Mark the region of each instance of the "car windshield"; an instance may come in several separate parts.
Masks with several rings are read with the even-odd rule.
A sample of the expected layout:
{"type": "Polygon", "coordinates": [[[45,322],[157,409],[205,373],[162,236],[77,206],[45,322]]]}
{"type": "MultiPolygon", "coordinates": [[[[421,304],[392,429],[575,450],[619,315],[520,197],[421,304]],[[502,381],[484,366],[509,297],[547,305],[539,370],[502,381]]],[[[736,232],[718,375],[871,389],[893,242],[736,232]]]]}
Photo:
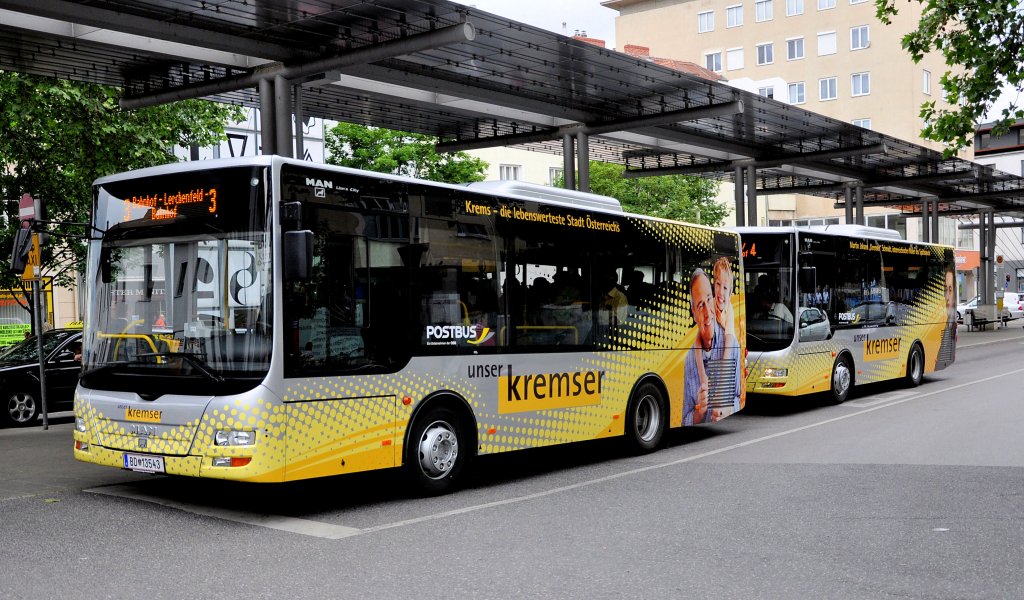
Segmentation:
{"type": "MultiPolygon", "coordinates": [[[[11,362],[20,362],[37,360],[39,355],[38,352],[38,344],[36,336],[32,336],[7,349],[0,355],[0,361],[11,362]]],[[[61,332],[46,332],[43,336],[43,353],[47,356],[51,353],[64,341],[75,333],[63,331],[61,332]]]]}

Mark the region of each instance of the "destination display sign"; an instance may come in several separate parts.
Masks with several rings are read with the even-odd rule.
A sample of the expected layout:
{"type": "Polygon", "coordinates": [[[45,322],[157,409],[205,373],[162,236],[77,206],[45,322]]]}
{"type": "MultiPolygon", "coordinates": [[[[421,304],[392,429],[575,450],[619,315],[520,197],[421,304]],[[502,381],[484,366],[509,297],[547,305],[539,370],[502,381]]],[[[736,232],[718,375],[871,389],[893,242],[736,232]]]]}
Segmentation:
{"type": "Polygon", "coordinates": [[[127,195],[122,198],[124,205],[123,222],[147,219],[156,221],[176,218],[180,215],[192,215],[199,214],[217,216],[219,189],[214,187],[150,193],[140,193],[127,195]]]}

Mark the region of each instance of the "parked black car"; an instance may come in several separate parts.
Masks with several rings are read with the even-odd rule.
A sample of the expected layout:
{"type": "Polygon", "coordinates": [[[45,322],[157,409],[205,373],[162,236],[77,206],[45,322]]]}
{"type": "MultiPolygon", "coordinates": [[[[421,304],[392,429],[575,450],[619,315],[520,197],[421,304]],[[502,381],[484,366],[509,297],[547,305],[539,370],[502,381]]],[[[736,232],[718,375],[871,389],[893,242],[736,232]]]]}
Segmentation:
{"type": "MultiPolygon", "coordinates": [[[[0,399],[1,405],[0,420],[6,426],[26,426],[35,422],[42,410],[39,379],[38,345],[36,337],[32,336],[0,353],[0,399]]],[[[46,357],[45,361],[47,390],[47,406],[50,413],[72,408],[74,392],[82,368],[80,354],[82,331],[77,329],[56,329],[43,333],[43,352],[46,357]]]]}

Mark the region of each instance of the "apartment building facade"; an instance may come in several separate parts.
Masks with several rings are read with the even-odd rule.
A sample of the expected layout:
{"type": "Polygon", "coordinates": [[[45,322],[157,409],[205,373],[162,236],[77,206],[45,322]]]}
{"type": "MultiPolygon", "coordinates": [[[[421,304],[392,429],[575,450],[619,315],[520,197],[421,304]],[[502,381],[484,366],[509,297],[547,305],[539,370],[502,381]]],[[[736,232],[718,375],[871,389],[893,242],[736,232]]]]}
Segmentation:
{"type": "MultiPolygon", "coordinates": [[[[941,150],[939,145],[919,138],[925,122],[919,117],[921,103],[932,100],[944,105],[939,80],[947,69],[941,55],[929,55],[916,64],[900,45],[900,39],[916,25],[922,13],[918,3],[899,3],[899,13],[888,27],[877,20],[872,0],[608,0],[601,5],[617,10],[616,37],[619,44],[643,44],[654,54],[697,62],[727,78],[728,84],[840,120],[941,150]]],[[[762,224],[820,224],[839,221],[831,200],[806,196],[770,196],[759,199],[762,224]]],[[[920,219],[901,217],[882,207],[868,210],[870,223],[899,229],[910,239],[919,238],[920,219]]],[[[955,225],[946,223],[939,234],[943,242],[954,243],[955,225]]]]}

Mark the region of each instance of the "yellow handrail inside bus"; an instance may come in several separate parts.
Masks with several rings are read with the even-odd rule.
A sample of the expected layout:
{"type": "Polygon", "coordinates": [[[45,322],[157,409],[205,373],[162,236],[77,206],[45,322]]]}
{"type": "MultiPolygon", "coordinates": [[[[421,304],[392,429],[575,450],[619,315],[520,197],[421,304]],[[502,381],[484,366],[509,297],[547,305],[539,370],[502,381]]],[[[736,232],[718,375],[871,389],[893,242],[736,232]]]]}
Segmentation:
{"type": "MultiPolygon", "coordinates": [[[[111,334],[103,332],[98,332],[98,337],[102,339],[117,339],[115,346],[113,355],[115,359],[120,354],[121,345],[125,339],[140,339],[145,340],[152,350],[155,355],[159,351],[152,337],[147,334],[132,334],[126,333],[129,329],[144,322],[143,320],[137,320],[128,324],[120,334],[111,334]]],[[[163,358],[157,357],[158,364],[163,362],[163,358]]],[[[170,344],[168,346],[170,350],[170,344]]]]}

